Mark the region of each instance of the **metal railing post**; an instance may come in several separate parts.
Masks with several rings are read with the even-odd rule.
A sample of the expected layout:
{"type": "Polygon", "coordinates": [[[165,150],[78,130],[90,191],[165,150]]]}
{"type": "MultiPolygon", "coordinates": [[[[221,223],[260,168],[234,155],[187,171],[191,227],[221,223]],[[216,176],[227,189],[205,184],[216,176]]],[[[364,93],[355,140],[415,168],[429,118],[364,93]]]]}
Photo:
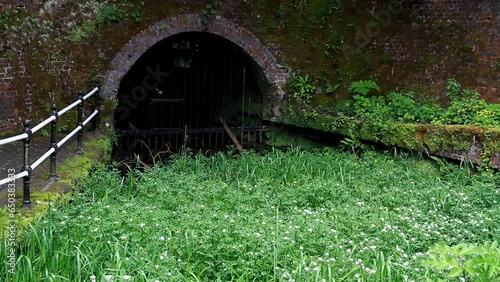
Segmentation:
{"type": "Polygon", "coordinates": [[[23,177],[23,203],[22,207],[31,208],[30,191],[30,183],[32,171],[30,165],[29,151],[32,132],[30,128],[29,129],[30,121],[26,119],[23,123],[24,126],[23,133],[25,133],[29,136],[23,140],[24,149],[23,150],[23,166],[22,170],[28,172],[28,175],[23,177]]]}
{"type": "Polygon", "coordinates": [[[84,102],[83,95],[82,91],[78,91],[78,99],[81,101],[79,105],[78,103],[77,110],[78,108],[77,126],[81,126],[81,130],[78,132],[77,139],[77,153],[79,154],[83,154],[83,147],[82,143],[83,139],[83,104],[84,102]]]}
{"type": "Polygon", "coordinates": [[[95,95],[94,106],[94,111],[97,110],[98,112],[94,119],[93,119],[92,123],[94,131],[98,129],[99,129],[100,117],[99,106],[100,108],[100,86],[98,81],[97,80],[95,87],[99,88],[98,89],[96,93],[93,95],[95,95]]]}
{"type": "Polygon", "coordinates": [[[57,123],[58,115],[57,108],[55,104],[53,104],[52,107],[52,114],[55,118],[51,123],[51,143],[50,147],[55,149],[50,158],[50,178],[54,179],[57,177],[56,172],[56,161],[58,148],[56,139],[57,129],[57,123]]]}

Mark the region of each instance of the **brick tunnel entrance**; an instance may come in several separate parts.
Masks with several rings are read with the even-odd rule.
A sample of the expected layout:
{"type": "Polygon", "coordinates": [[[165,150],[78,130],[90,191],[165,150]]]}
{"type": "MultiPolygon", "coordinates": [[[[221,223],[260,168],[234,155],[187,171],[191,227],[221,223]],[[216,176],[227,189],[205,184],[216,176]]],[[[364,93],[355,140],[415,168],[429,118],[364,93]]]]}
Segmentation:
{"type": "Polygon", "coordinates": [[[186,32],[171,36],[155,44],[140,57],[121,81],[118,92],[118,105],[115,112],[115,128],[119,136],[119,149],[130,154],[144,152],[145,147],[151,150],[169,150],[174,152],[183,146],[207,149],[223,148],[233,143],[221,120],[225,122],[244,147],[258,146],[263,140],[263,132],[267,130],[262,119],[263,99],[261,88],[265,79],[260,68],[246,52],[234,43],[219,36],[203,32],[186,32]]]}

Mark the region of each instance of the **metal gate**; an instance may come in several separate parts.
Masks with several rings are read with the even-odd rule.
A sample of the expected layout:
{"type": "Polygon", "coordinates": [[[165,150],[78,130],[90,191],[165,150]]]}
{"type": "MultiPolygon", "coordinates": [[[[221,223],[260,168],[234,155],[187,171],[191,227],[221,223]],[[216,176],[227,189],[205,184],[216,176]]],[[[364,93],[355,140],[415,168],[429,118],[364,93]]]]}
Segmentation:
{"type": "Polygon", "coordinates": [[[144,87],[146,96],[141,102],[136,100],[125,119],[115,115],[117,133],[120,135],[120,149],[131,152],[137,148],[146,146],[150,149],[175,148],[186,146],[193,148],[206,148],[223,147],[233,143],[221,123],[220,118],[226,122],[241,142],[250,147],[263,142],[263,132],[268,129],[262,124],[262,93],[258,84],[259,75],[254,62],[239,47],[225,39],[207,33],[195,32],[173,36],[154,46],[142,56],[122,81],[118,98],[120,107],[132,104],[127,100],[138,96],[141,83],[151,85],[156,78],[156,88],[144,87]]]}

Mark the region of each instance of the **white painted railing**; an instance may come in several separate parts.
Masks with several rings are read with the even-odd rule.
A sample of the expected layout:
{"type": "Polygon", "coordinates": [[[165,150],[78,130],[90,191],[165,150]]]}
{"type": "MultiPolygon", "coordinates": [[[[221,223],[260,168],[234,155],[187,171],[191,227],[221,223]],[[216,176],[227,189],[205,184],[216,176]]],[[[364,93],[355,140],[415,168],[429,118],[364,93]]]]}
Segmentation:
{"type": "Polygon", "coordinates": [[[31,121],[27,120],[23,122],[24,128],[21,134],[15,136],[0,140],[0,146],[23,140],[24,155],[23,158],[24,161],[22,171],[18,174],[0,180],[0,186],[13,182],[18,179],[23,178],[23,207],[28,207],[31,205],[30,196],[30,181],[32,172],[50,157],[51,158],[50,171],[50,177],[56,177],[56,157],[58,149],[61,147],[74,136],[78,134],[77,145],[78,152],[82,152],[83,128],[93,120],[94,129],[98,128],[99,120],[99,107],[100,99],[99,94],[100,88],[97,86],[84,96],[81,91],[78,94],[78,100],[69,105],[58,112],[55,105],[52,106],[52,112],[51,116],[32,128],[28,127],[31,121]],[[51,135],[50,148],[39,158],[31,164],[29,162],[29,152],[31,137],[34,134],[51,123],[51,135]],[[56,142],[57,122],[60,117],[77,106],[78,108],[77,121],[77,125],[75,129],[58,142],[56,142]],[[94,110],[90,116],[83,122],[83,103],[92,96],[95,95],[94,110]]]}

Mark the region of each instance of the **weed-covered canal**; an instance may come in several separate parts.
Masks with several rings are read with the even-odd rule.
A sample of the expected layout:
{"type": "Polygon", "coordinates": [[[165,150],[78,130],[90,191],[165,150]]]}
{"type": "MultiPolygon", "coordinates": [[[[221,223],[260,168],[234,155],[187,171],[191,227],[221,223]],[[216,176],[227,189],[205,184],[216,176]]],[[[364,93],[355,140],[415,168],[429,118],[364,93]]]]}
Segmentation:
{"type": "MultiPolygon", "coordinates": [[[[287,152],[275,150],[261,154],[246,152],[237,156],[218,154],[211,157],[180,156],[167,167],[158,167],[143,173],[135,172],[122,179],[117,171],[98,166],[91,176],[79,185],[71,203],[53,207],[48,215],[38,220],[27,233],[18,253],[17,274],[12,281],[362,281],[424,281],[426,277],[437,278],[438,273],[427,269],[423,262],[429,257],[426,252],[438,242],[453,245],[463,242],[478,244],[499,239],[499,176],[487,172],[471,174],[469,169],[455,165],[438,166],[432,162],[400,154],[381,154],[368,151],[361,157],[331,149],[309,152],[292,149],[287,152]]],[[[0,275],[6,277],[6,268],[2,264],[0,275]]]]}

